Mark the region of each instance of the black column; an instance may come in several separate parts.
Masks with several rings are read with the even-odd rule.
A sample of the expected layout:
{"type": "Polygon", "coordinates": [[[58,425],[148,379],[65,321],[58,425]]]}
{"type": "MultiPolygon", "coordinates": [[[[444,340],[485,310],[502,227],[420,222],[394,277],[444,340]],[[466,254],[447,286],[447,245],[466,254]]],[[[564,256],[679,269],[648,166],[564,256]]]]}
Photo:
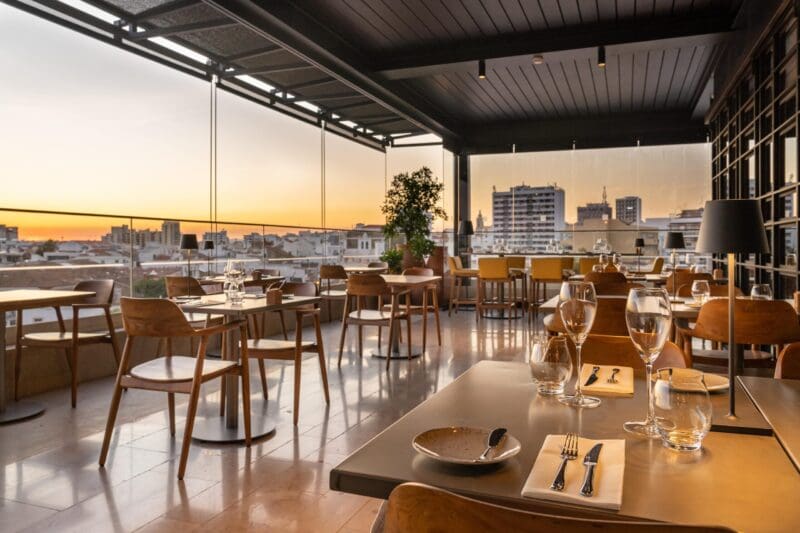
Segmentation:
{"type": "Polygon", "coordinates": [[[465,153],[460,153],[454,156],[454,163],[455,167],[454,172],[456,190],[454,211],[456,215],[453,217],[454,225],[454,233],[456,236],[456,255],[461,256],[464,266],[469,268],[469,259],[467,251],[469,247],[469,236],[461,235],[458,232],[461,220],[470,220],[470,162],[469,155],[465,153]]]}

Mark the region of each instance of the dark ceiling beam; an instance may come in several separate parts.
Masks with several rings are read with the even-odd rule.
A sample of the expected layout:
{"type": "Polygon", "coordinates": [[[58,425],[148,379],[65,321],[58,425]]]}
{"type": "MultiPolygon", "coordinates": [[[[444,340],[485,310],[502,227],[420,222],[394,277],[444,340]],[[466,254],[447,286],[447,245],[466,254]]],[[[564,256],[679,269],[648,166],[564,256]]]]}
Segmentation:
{"type": "Polygon", "coordinates": [[[174,0],[142,11],[136,14],[131,20],[131,22],[144,22],[150,19],[172,13],[200,3],[200,0],[174,0]]]}
{"type": "Polygon", "coordinates": [[[361,51],[349,45],[322,22],[316,20],[296,4],[287,0],[278,0],[254,2],[243,0],[202,0],[208,5],[213,7],[226,16],[234,19],[255,33],[281,46],[299,58],[312,64],[328,75],[338,79],[344,84],[373,100],[380,105],[405,118],[415,126],[434,132],[455,144],[460,138],[454,127],[439,115],[440,111],[434,105],[403,87],[392,86],[370,70],[368,60],[361,51]]]}
{"type": "MultiPolygon", "coordinates": [[[[445,47],[438,45],[419,46],[394,52],[386,60],[373,66],[374,70],[387,79],[400,79],[434,75],[445,69],[459,68],[468,69],[477,69],[477,61],[577,50],[603,45],[609,47],[692,37],[706,37],[711,40],[721,38],[732,30],[733,16],[727,14],[713,17],[693,18],[665,17],[614,24],[581,25],[555,29],[542,30],[510,35],[503,35],[452,43],[445,47]]],[[[614,50],[607,50],[610,55],[614,50]]]]}
{"type": "Polygon", "coordinates": [[[135,41],[158,37],[164,37],[226,27],[237,26],[236,21],[226,18],[210,20],[174,26],[154,28],[139,32],[131,32],[128,36],[128,38],[135,41]]]}
{"type": "Polygon", "coordinates": [[[356,117],[352,117],[351,116],[352,120],[360,122],[366,120],[379,120],[391,118],[396,118],[394,114],[384,113],[378,114],[366,115],[356,117]]]}
{"type": "Polygon", "coordinates": [[[289,91],[293,91],[326,85],[332,83],[337,83],[338,81],[337,79],[327,77],[322,79],[317,79],[290,85],[285,86],[285,90],[289,91]]]}
{"type": "Polygon", "coordinates": [[[282,51],[284,50],[278,46],[269,46],[229,55],[224,57],[224,61],[230,63],[254,58],[282,51]]]}
{"type": "Polygon", "coordinates": [[[352,120],[361,124],[365,127],[372,129],[377,126],[388,124],[396,122],[405,121],[405,119],[401,117],[397,117],[389,118],[382,120],[374,122],[361,122],[365,119],[362,117],[351,117],[351,121],[352,120]]]}
{"type": "Polygon", "coordinates": [[[690,112],[667,112],[624,114],[599,117],[562,118],[553,120],[496,122],[465,127],[463,150],[468,153],[510,153],[512,145],[516,145],[516,152],[529,151],[566,150],[572,148],[574,141],[576,149],[620,147],[643,145],[694,143],[706,141],[707,128],[701,119],[692,119],[690,112]]]}
{"type": "Polygon", "coordinates": [[[314,102],[321,102],[335,100],[358,98],[363,98],[362,94],[349,92],[347,93],[340,93],[324,94],[317,96],[311,96],[299,95],[298,99],[302,98],[303,99],[314,102]]]}
{"type": "Polygon", "coordinates": [[[345,104],[340,106],[336,106],[328,107],[327,110],[331,112],[337,113],[343,110],[365,106],[370,105],[379,105],[371,100],[361,102],[356,102],[349,104],[345,104]]]}
{"type": "Polygon", "coordinates": [[[276,65],[248,68],[237,69],[224,72],[221,77],[233,77],[241,75],[267,74],[271,74],[301,70],[314,68],[314,66],[306,63],[300,63],[296,62],[294,63],[280,64],[276,65]]]}

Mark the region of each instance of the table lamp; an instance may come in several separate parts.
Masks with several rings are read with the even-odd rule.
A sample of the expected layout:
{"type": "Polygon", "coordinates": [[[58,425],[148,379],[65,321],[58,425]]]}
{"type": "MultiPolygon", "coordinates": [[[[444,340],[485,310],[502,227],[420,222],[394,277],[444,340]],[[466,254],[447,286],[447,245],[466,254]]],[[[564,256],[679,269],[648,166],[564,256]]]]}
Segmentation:
{"type": "MultiPolygon", "coordinates": [[[[461,220],[459,224],[458,233],[463,236],[469,236],[474,235],[474,228],[471,220],[461,220]]],[[[467,254],[471,253],[471,248],[468,242],[467,247],[467,254]]]]}
{"type": "MultiPolygon", "coordinates": [[[[215,250],[215,245],[213,240],[204,240],[203,250],[215,250]]],[[[207,265],[207,275],[211,277],[211,254],[208,254],[207,265]]]]}
{"type": "Polygon", "coordinates": [[[637,271],[641,271],[640,264],[640,258],[642,254],[642,251],[645,246],[645,242],[643,238],[636,238],[634,245],[636,250],[637,260],[637,271]]]}
{"type": "Polygon", "coordinates": [[[666,237],[665,248],[671,249],[670,261],[674,268],[677,266],[676,261],[676,249],[683,249],[686,247],[685,244],[684,236],[682,232],[667,232],[666,237]]]}
{"type": "Polygon", "coordinates": [[[198,242],[196,234],[181,234],[180,249],[188,251],[188,262],[187,266],[188,270],[188,276],[191,277],[191,256],[192,250],[198,250],[198,242]]]}
{"type": "Polygon", "coordinates": [[[696,252],[703,253],[726,253],[728,269],[728,310],[729,402],[729,418],[735,418],[735,380],[738,365],[734,332],[735,286],[735,270],[736,254],[762,253],[770,253],[759,200],[742,199],[740,200],[714,200],[706,202],[697,241],[696,252]]]}

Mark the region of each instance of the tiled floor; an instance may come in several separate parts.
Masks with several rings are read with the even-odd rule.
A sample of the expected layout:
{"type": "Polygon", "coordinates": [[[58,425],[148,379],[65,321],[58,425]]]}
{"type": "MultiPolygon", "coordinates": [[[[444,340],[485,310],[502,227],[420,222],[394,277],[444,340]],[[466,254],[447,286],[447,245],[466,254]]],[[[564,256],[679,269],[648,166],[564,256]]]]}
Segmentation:
{"type": "MultiPolygon", "coordinates": [[[[113,381],[109,378],[80,385],[78,409],[70,409],[67,389],[36,398],[48,405],[44,416],[24,423],[0,427],[0,453],[3,494],[0,500],[0,531],[170,531],[242,531],[252,529],[271,531],[368,531],[380,501],[328,490],[330,469],[377,433],[481,359],[524,360],[528,341],[526,320],[485,320],[478,325],[472,312],[462,312],[450,319],[443,315],[443,347],[435,346],[435,332],[431,326],[425,358],[393,361],[389,374],[384,371],[385,360],[368,356],[376,344],[376,328],[365,328],[365,355],[361,360],[355,354],[355,334],[349,335],[341,370],[336,367],[339,326],[336,322],[324,326],[332,404],[325,406],[316,357],[310,354],[304,364],[299,426],[292,427],[292,368],[276,363],[268,364],[271,408],[280,412],[277,432],[248,448],[236,445],[192,445],[185,481],[177,482],[176,473],[185,401],[178,405],[178,439],[171,439],[167,429],[166,394],[131,390],[124,395],[107,468],[99,469],[97,462],[113,381]]],[[[209,385],[200,412],[212,416],[217,406],[216,385],[209,385]]],[[[252,386],[254,402],[261,397],[257,371],[253,370],[252,386]]],[[[415,343],[420,342],[420,324],[415,324],[415,343]]]]}

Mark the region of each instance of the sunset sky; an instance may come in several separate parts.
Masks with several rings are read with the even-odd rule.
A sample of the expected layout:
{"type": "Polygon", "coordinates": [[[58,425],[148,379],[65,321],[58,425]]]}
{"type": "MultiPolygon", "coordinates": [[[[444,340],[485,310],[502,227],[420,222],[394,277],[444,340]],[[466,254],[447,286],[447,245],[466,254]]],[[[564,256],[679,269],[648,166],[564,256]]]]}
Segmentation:
{"type": "MultiPolygon", "coordinates": [[[[209,84],[0,4],[0,69],[4,74],[0,89],[0,173],[4,186],[0,207],[180,218],[209,218],[209,84]]],[[[321,226],[321,130],[221,91],[218,95],[218,202],[220,219],[271,224],[321,226]]],[[[555,182],[566,189],[567,219],[573,221],[577,204],[599,200],[603,184],[607,185],[610,200],[625,194],[642,195],[645,216],[663,216],[676,209],[698,207],[710,194],[710,147],[703,145],[555,152],[474,157],[472,161],[473,219],[479,208],[490,218],[492,184],[503,190],[517,183],[540,184],[555,182]]],[[[446,185],[444,207],[452,215],[452,156],[440,147],[394,148],[385,155],[329,133],[326,137],[326,226],[348,228],[357,222],[382,223],[380,208],[385,189],[385,176],[427,165],[446,185]]],[[[96,238],[125,220],[14,214],[0,212],[0,224],[20,225],[21,238],[96,238]]],[[[232,233],[248,233],[257,227],[230,228],[232,233]]],[[[157,222],[138,222],[135,227],[158,227],[157,222]]]]}

